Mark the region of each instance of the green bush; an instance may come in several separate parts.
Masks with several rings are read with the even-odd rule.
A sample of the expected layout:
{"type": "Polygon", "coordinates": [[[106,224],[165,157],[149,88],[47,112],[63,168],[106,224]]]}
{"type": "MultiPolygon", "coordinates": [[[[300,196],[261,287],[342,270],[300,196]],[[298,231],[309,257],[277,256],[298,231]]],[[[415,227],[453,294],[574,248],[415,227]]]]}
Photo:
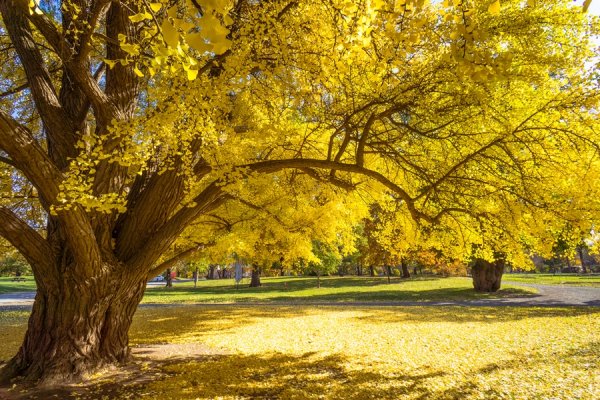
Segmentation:
{"type": "Polygon", "coordinates": [[[32,275],[32,271],[30,265],[26,261],[21,258],[12,256],[6,256],[0,260],[0,276],[28,275],[32,275]]]}

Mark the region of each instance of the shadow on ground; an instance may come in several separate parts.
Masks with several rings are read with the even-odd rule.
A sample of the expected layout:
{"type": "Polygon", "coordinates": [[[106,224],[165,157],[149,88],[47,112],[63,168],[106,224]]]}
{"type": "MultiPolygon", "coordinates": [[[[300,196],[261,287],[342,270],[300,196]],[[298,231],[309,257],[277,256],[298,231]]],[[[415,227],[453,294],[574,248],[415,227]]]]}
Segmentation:
{"type": "MultiPolygon", "coordinates": [[[[505,374],[521,374],[523,370],[533,370],[553,361],[541,356],[518,356],[496,362],[492,361],[478,368],[464,367],[462,371],[448,370],[437,370],[431,367],[403,372],[401,368],[385,372],[370,370],[367,365],[360,369],[347,367],[348,358],[338,355],[320,356],[314,352],[296,356],[282,354],[258,355],[200,354],[159,360],[138,355],[130,366],[109,372],[82,385],[42,390],[27,390],[16,388],[0,393],[15,400],[38,399],[192,399],[234,398],[238,399],[305,399],[314,398],[337,399],[407,399],[512,398],[521,388],[518,381],[509,386],[497,384],[505,374]]],[[[597,342],[585,346],[555,354],[564,363],[597,366],[597,342]]],[[[562,387],[551,384],[556,380],[549,378],[548,383],[536,381],[537,385],[526,388],[531,398],[560,398],[562,387]]],[[[585,395],[593,396],[592,392],[586,393],[578,392],[585,395]]],[[[594,389],[580,388],[585,391],[594,389]]]]}
{"type": "Polygon", "coordinates": [[[495,293],[489,294],[475,292],[470,284],[456,287],[444,286],[444,278],[421,278],[406,280],[395,278],[389,284],[385,278],[351,278],[345,277],[340,279],[333,278],[323,279],[322,288],[317,290],[316,279],[285,279],[269,281],[258,288],[251,288],[243,285],[236,289],[229,285],[211,286],[200,285],[196,288],[189,287],[159,288],[152,288],[146,291],[148,295],[143,301],[147,303],[162,302],[166,301],[174,303],[183,302],[212,303],[226,302],[243,303],[310,302],[314,303],[325,302],[363,302],[372,301],[377,302],[392,301],[434,301],[473,300],[493,298],[520,297],[536,297],[531,288],[505,287],[495,293]],[[441,284],[439,288],[428,289],[413,285],[424,281],[439,281],[441,284]],[[378,290],[368,290],[374,286],[378,290]],[[306,290],[306,294],[298,293],[306,290]],[[321,290],[327,293],[318,293],[321,290]]]}

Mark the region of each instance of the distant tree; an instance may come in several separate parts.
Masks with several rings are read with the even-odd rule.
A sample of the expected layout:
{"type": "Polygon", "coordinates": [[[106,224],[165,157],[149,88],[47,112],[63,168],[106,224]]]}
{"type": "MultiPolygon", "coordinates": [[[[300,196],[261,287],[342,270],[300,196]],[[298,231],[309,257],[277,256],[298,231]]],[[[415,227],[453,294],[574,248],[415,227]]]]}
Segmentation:
{"type": "Polygon", "coordinates": [[[317,287],[321,288],[321,276],[336,272],[340,265],[342,258],[337,250],[338,249],[333,249],[326,244],[318,241],[313,241],[313,253],[317,259],[308,263],[308,269],[317,275],[317,287]]]}
{"type": "Polygon", "coordinates": [[[0,275],[6,276],[7,275],[30,275],[32,271],[29,265],[21,256],[17,255],[9,255],[0,259],[0,275]]]}

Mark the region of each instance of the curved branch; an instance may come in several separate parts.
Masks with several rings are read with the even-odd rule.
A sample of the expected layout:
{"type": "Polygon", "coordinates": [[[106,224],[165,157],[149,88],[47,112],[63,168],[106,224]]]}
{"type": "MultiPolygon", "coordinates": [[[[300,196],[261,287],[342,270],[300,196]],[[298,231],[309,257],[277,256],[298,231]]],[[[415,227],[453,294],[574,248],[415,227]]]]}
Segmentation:
{"type": "Polygon", "coordinates": [[[22,220],[12,211],[6,207],[0,207],[0,217],[3,221],[0,225],[0,235],[10,242],[27,260],[31,266],[36,276],[43,276],[44,273],[54,268],[54,255],[50,246],[44,238],[22,220]]]}
{"type": "Polygon", "coordinates": [[[414,199],[402,188],[378,172],[355,164],[349,164],[327,160],[311,159],[286,159],[282,160],[273,160],[258,162],[241,167],[252,171],[264,173],[273,173],[284,169],[295,168],[299,169],[308,168],[315,168],[342,171],[359,174],[370,178],[382,184],[396,194],[404,201],[408,209],[415,221],[422,220],[430,222],[432,218],[417,210],[414,205],[414,199]]]}
{"type": "Polygon", "coordinates": [[[74,157],[73,149],[75,127],[61,105],[59,100],[49,72],[45,64],[43,57],[36,44],[27,18],[28,6],[26,1],[18,0],[0,2],[0,11],[7,31],[14,46],[25,72],[32,96],[47,133],[50,144],[55,142],[54,150],[58,153],[55,158],[62,161],[60,167],[66,166],[67,157],[74,157]]]}
{"type": "MultiPolygon", "coordinates": [[[[183,207],[177,212],[156,231],[134,255],[125,261],[133,268],[142,269],[152,265],[177,238],[185,228],[201,215],[218,207],[231,198],[221,189],[226,183],[218,179],[206,187],[194,200],[196,204],[194,207],[183,207]]],[[[432,218],[416,209],[414,201],[406,191],[378,172],[353,164],[346,164],[328,160],[310,159],[283,159],[258,162],[239,167],[249,172],[272,173],[286,169],[299,169],[310,168],[334,170],[360,174],[371,178],[384,185],[403,200],[415,221],[424,220],[432,223],[432,218]]]]}
{"type": "Polygon", "coordinates": [[[415,199],[416,200],[424,196],[434,190],[442,183],[462,166],[470,161],[477,156],[483,153],[492,147],[502,142],[505,137],[499,137],[488,143],[477,150],[469,154],[446,171],[443,175],[430,185],[425,188],[415,199]]]}
{"type": "MultiPolygon", "coordinates": [[[[63,179],[63,175],[52,162],[48,156],[26,128],[13,119],[7,114],[0,110],[0,149],[6,152],[17,167],[36,188],[40,196],[42,205],[48,210],[55,203],[60,190],[59,186],[63,179]]],[[[100,257],[100,252],[90,223],[83,208],[77,205],[70,210],[58,211],[58,218],[63,224],[75,258],[81,266],[90,272],[90,268],[100,267],[96,264],[100,257]]]]}
{"type": "Polygon", "coordinates": [[[204,249],[207,246],[204,244],[198,244],[179,253],[173,257],[163,262],[157,266],[153,269],[148,272],[148,277],[152,277],[158,274],[175,265],[181,261],[185,261],[198,252],[204,249]]]}
{"type": "Polygon", "coordinates": [[[13,165],[19,168],[31,183],[36,187],[46,207],[53,203],[59,192],[59,186],[63,176],[27,128],[20,124],[5,112],[0,109],[0,148],[8,154],[13,165]]]}
{"type": "Polygon", "coordinates": [[[228,199],[223,193],[220,182],[213,182],[204,189],[193,201],[197,204],[193,207],[183,207],[161,226],[144,244],[136,253],[125,261],[134,269],[142,269],[147,268],[155,262],[169,247],[179,236],[187,226],[201,215],[213,210],[222,204],[228,199]]]}

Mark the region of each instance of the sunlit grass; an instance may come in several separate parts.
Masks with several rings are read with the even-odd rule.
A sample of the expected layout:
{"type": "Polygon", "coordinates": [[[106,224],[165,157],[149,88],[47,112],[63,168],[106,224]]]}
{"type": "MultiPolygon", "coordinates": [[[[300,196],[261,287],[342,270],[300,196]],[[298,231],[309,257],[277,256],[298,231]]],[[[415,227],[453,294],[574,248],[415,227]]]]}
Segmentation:
{"type": "MultiPolygon", "coordinates": [[[[247,399],[252,398],[285,399],[559,399],[600,399],[600,308],[442,307],[390,307],[383,309],[359,307],[260,306],[167,306],[138,309],[131,332],[131,342],[136,347],[160,344],[181,345],[181,351],[169,353],[170,359],[146,368],[153,378],[142,383],[120,386],[110,398],[182,399],[247,399]],[[186,352],[191,343],[204,346],[210,351],[201,355],[186,352]]],[[[26,314],[14,312],[0,319],[0,333],[9,325],[14,341],[2,336],[0,359],[15,352],[25,328],[26,314]]],[[[100,398],[100,389],[92,387],[89,392],[100,398]]]]}
{"type": "MultiPolygon", "coordinates": [[[[431,301],[462,300],[519,296],[525,296],[537,293],[535,289],[504,284],[499,292],[494,294],[483,294],[474,292],[470,278],[459,277],[451,278],[443,278],[431,276],[412,278],[407,280],[394,277],[389,284],[386,277],[327,277],[321,278],[321,288],[317,287],[317,277],[287,277],[263,278],[261,288],[249,288],[247,278],[239,285],[235,285],[234,279],[212,280],[200,280],[197,287],[193,288],[193,282],[177,282],[173,288],[166,288],[162,285],[158,286],[149,286],[143,299],[142,303],[230,303],[261,302],[265,303],[278,302],[360,302],[431,301]]],[[[0,277],[0,294],[13,292],[34,291],[36,287],[33,277],[26,277],[26,282],[14,282],[8,277],[0,277]]]]}
{"type": "Polygon", "coordinates": [[[233,279],[199,281],[197,288],[193,288],[193,282],[176,283],[173,288],[157,287],[148,287],[142,303],[211,303],[270,302],[320,302],[425,301],[462,300],[530,295],[535,293],[535,289],[506,285],[496,294],[484,294],[475,292],[470,278],[457,277],[453,278],[425,277],[406,280],[395,278],[389,284],[386,277],[329,277],[321,278],[321,287],[317,288],[317,278],[278,277],[262,279],[262,287],[249,289],[247,280],[240,285],[236,286],[233,279]]]}
{"type": "Polygon", "coordinates": [[[558,285],[583,286],[600,287],[600,275],[586,275],[564,274],[536,274],[532,273],[530,274],[508,274],[504,275],[504,280],[518,282],[538,284],[558,285]]]}
{"type": "Polygon", "coordinates": [[[24,276],[25,281],[16,282],[13,277],[0,277],[0,294],[16,292],[28,291],[32,291],[36,290],[36,285],[33,276],[24,276]]]}

